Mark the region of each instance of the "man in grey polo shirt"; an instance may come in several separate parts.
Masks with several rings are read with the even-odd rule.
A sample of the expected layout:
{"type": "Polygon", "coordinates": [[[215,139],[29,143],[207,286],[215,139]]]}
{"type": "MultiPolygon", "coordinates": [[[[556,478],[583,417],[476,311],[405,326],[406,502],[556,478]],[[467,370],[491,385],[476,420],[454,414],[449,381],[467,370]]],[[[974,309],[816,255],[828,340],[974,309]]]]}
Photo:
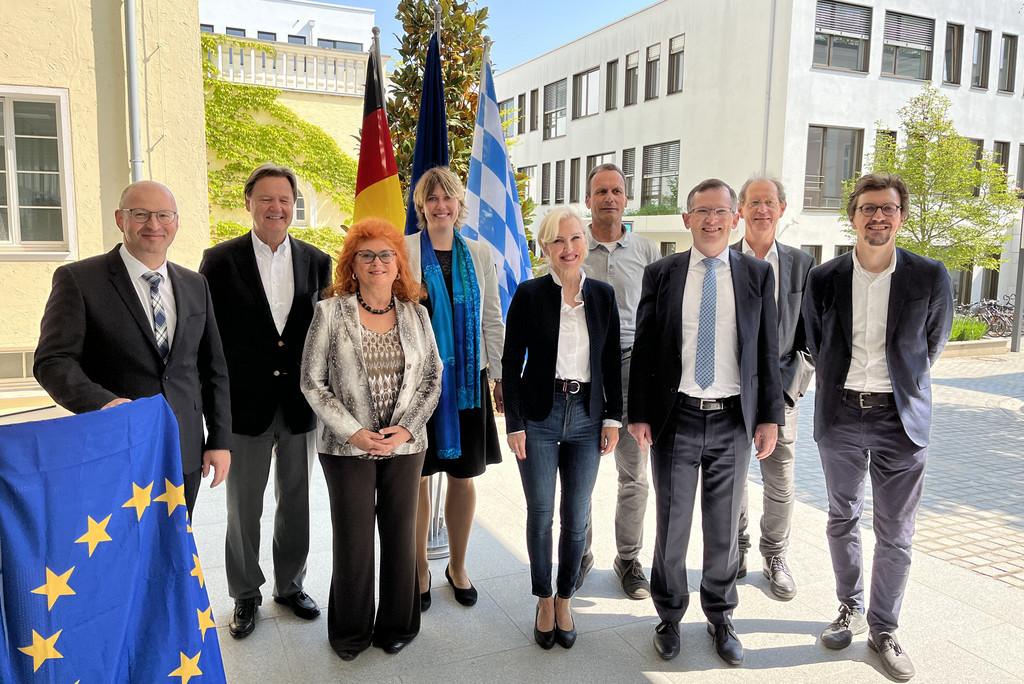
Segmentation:
{"type": "MultiPolygon", "coordinates": [[[[627,597],[638,600],[650,597],[650,586],[638,557],[641,548],[644,519],[648,496],[648,450],[642,450],[627,430],[627,394],[631,353],[634,337],[636,311],[640,296],[644,268],[661,257],[658,248],[648,239],[625,231],[622,220],[627,201],[624,175],[617,165],[608,163],[596,166],[587,176],[586,203],[592,214],[591,224],[587,231],[589,252],[584,263],[587,276],[610,283],[615,291],[620,321],[620,342],[622,357],[623,423],[615,455],[618,478],[618,493],[615,517],[615,533],[617,552],[613,567],[627,597]]],[[[578,590],[595,561],[591,550],[592,526],[588,524],[586,547],[577,584],[578,590]]]]}

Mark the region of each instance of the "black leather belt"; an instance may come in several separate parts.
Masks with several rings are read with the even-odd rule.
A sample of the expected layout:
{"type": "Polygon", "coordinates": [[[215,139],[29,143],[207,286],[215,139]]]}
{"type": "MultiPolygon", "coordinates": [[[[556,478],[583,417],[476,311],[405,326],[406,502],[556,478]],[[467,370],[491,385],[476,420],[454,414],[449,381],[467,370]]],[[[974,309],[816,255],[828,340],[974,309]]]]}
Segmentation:
{"type": "Polygon", "coordinates": [[[573,395],[589,391],[590,383],[581,382],[576,380],[567,380],[556,378],[554,381],[554,391],[560,393],[573,395]]]}
{"type": "Polygon", "coordinates": [[[683,405],[691,408],[695,408],[702,411],[717,411],[730,410],[739,404],[739,395],[718,399],[712,399],[692,397],[683,393],[679,393],[679,398],[683,405]]]}
{"type": "Polygon", "coordinates": [[[842,399],[845,404],[862,409],[866,409],[891,406],[895,404],[893,393],[869,392],[861,392],[845,389],[842,391],[842,399]]]}

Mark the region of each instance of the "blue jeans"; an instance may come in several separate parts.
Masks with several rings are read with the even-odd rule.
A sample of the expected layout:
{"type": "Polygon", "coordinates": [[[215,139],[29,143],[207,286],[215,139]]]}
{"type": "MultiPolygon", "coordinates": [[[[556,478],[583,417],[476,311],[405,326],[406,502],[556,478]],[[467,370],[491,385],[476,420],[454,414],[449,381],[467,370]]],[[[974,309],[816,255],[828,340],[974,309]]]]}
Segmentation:
{"type": "Polygon", "coordinates": [[[542,421],[526,421],[526,460],[518,461],[527,507],[527,545],[531,567],[532,593],[539,597],[552,596],[552,532],[556,479],[560,474],[561,486],[560,530],[558,555],[557,594],[564,599],[573,595],[584,549],[591,497],[598,471],[601,418],[587,416],[587,399],[584,394],[568,395],[555,392],[550,414],[542,421]]]}

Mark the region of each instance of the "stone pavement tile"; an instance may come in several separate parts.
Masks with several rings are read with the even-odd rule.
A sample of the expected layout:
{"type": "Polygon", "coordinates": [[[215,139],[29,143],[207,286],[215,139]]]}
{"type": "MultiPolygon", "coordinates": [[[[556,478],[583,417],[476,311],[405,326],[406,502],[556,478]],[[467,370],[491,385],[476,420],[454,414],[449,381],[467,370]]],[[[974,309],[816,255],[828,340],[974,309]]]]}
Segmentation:
{"type": "MultiPolygon", "coordinates": [[[[903,639],[901,633],[900,640],[910,656],[918,673],[913,682],[956,682],[960,684],[1020,684],[1024,679],[991,662],[987,659],[974,654],[961,647],[955,641],[938,639],[926,644],[917,644],[903,639]]],[[[877,663],[877,656],[872,653],[868,662],[876,667],[881,667],[877,663]]]]}
{"type": "Polygon", "coordinates": [[[1024,630],[1016,626],[1005,624],[995,626],[977,630],[973,633],[956,641],[956,645],[977,656],[986,660],[1011,673],[1018,678],[1024,679],[1024,630]]]}
{"type": "Polygon", "coordinates": [[[711,638],[707,633],[703,616],[697,611],[686,614],[680,626],[681,649],[679,654],[674,660],[664,661],[658,656],[653,645],[654,629],[658,623],[657,619],[632,624],[614,630],[632,649],[638,658],[639,669],[646,674],[659,673],[666,679],[651,679],[655,681],[693,681],[693,672],[699,672],[700,682],[737,682],[743,680],[742,668],[733,668],[725,664],[714,651],[711,638]]]}
{"type": "Polygon", "coordinates": [[[286,654],[284,644],[274,619],[261,620],[254,632],[244,639],[236,640],[230,634],[226,626],[228,622],[217,615],[218,628],[217,633],[220,644],[223,661],[229,681],[242,682],[250,681],[273,682],[294,682],[293,673],[286,654]]]}

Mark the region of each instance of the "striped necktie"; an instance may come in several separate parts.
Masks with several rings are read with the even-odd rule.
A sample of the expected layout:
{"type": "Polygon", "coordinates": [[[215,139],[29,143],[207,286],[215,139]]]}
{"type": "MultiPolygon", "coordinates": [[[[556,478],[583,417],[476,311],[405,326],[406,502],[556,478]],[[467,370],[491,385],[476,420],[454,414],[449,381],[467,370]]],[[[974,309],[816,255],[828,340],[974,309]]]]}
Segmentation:
{"type": "Polygon", "coordinates": [[[702,389],[707,389],[715,380],[715,338],[717,289],[715,267],[721,263],[718,259],[709,257],[702,259],[706,269],[703,279],[698,326],[695,371],[695,380],[702,389]]]}
{"type": "Polygon", "coordinates": [[[158,350],[162,360],[166,363],[169,352],[169,345],[166,314],[159,289],[163,279],[162,274],[155,272],[148,272],[141,275],[150,284],[150,301],[153,317],[153,329],[158,350]]]}

